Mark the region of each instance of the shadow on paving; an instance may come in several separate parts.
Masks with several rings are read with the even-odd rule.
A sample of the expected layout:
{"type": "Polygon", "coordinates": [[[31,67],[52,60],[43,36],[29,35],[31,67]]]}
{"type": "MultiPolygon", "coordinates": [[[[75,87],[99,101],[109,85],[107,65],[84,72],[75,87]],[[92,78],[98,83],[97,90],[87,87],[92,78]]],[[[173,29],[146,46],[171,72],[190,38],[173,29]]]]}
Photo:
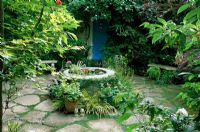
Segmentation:
{"type": "Polygon", "coordinates": [[[182,103],[180,99],[177,99],[177,95],[181,92],[181,85],[175,85],[169,84],[171,85],[165,85],[159,84],[154,81],[147,78],[148,77],[135,76],[133,77],[134,91],[143,95],[144,95],[145,99],[146,98],[154,99],[153,100],[155,104],[160,104],[170,108],[171,110],[175,111],[179,108],[185,107],[182,103]]]}

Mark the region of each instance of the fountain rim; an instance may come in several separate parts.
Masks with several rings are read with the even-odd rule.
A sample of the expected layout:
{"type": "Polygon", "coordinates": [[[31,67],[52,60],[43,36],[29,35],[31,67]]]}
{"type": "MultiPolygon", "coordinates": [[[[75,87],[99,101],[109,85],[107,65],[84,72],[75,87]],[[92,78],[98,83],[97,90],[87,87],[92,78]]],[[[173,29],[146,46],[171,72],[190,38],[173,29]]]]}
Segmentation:
{"type": "Polygon", "coordinates": [[[81,75],[75,74],[68,72],[71,70],[69,69],[65,70],[64,73],[65,76],[68,77],[75,79],[86,80],[90,80],[103,79],[114,76],[115,75],[115,71],[107,68],[97,67],[81,67],[81,69],[85,69],[92,70],[98,69],[103,71],[106,73],[99,75],[81,75]]]}

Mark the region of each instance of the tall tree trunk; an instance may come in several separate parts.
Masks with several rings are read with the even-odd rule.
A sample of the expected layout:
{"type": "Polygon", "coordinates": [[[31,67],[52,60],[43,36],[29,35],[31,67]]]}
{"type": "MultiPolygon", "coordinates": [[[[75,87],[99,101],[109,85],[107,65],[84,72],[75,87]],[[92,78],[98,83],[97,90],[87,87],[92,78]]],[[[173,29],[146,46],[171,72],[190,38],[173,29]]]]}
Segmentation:
{"type": "MultiPolygon", "coordinates": [[[[2,132],[2,125],[3,127],[2,122],[3,108],[2,101],[2,80],[3,80],[1,76],[0,77],[0,132],[2,132]]],[[[1,58],[0,59],[0,68],[1,72],[3,68],[3,62],[1,58]]]]}
{"type": "MultiPolygon", "coordinates": [[[[3,39],[4,35],[4,13],[3,4],[3,0],[0,0],[0,35],[3,39]]],[[[2,125],[3,127],[2,122],[2,117],[3,111],[2,113],[3,109],[2,105],[3,107],[2,102],[2,83],[3,79],[1,75],[0,78],[0,132],[2,132],[2,125]]],[[[3,61],[1,57],[0,58],[0,71],[4,70],[3,69],[3,61]]]]}
{"type": "Polygon", "coordinates": [[[3,4],[3,0],[0,0],[0,36],[3,37],[4,37],[4,13],[3,4]]]}

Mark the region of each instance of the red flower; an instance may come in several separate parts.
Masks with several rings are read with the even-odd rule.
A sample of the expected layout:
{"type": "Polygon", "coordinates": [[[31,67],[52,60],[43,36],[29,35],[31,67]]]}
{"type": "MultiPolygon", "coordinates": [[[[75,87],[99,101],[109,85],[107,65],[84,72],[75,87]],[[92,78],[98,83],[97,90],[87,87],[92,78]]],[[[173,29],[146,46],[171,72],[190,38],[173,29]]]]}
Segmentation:
{"type": "Polygon", "coordinates": [[[63,4],[61,0],[56,0],[56,4],[58,5],[62,5],[63,4]]]}

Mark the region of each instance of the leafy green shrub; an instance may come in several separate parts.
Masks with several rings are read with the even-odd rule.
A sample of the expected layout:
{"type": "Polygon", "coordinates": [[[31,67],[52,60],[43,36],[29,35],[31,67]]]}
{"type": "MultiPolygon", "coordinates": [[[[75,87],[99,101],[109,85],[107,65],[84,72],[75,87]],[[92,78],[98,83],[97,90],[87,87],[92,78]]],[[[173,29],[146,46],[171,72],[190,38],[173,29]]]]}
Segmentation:
{"type": "Polygon", "coordinates": [[[149,77],[150,78],[158,81],[159,80],[161,75],[161,71],[159,67],[150,67],[147,71],[147,73],[149,77]]]}
{"type": "MultiPolygon", "coordinates": [[[[76,36],[72,33],[74,29],[78,28],[79,22],[75,20],[73,16],[67,11],[65,6],[60,6],[56,5],[55,1],[45,0],[15,0],[17,1],[9,0],[4,0],[3,3],[4,7],[3,7],[5,23],[0,23],[5,26],[3,26],[2,30],[5,29],[4,36],[2,35],[0,36],[5,38],[3,40],[1,37],[0,51],[1,65],[3,68],[0,72],[1,80],[3,76],[3,81],[7,81],[9,82],[14,80],[23,79],[27,77],[29,78],[38,73],[38,69],[42,67],[42,68],[46,69],[44,65],[42,66],[40,57],[52,51],[58,52],[60,57],[64,56],[63,55],[63,51],[68,48],[69,44],[67,40],[71,38],[72,39],[76,39],[76,36]]],[[[10,97],[10,93],[6,96],[10,97]]],[[[17,88],[15,86],[14,90],[17,88]]],[[[6,106],[8,103],[6,101],[6,106]]],[[[14,129],[10,131],[15,131],[14,129]]]]}
{"type": "Polygon", "coordinates": [[[137,105],[138,101],[138,95],[134,94],[134,92],[132,91],[134,87],[133,86],[131,78],[129,75],[124,75],[123,72],[117,72],[116,74],[116,78],[107,83],[104,84],[106,84],[105,87],[102,87],[102,90],[99,92],[104,95],[104,98],[107,97],[108,102],[114,106],[119,110],[123,113],[127,111],[128,109],[133,108],[137,105]],[[107,89],[104,89],[105,88],[107,89]],[[110,101],[111,100],[113,101],[110,101]]]}
{"type": "Polygon", "coordinates": [[[69,38],[68,43],[69,44],[67,49],[63,52],[63,56],[60,56],[59,52],[55,51],[53,51],[53,50],[49,52],[49,53],[42,56],[41,55],[41,59],[46,60],[58,60],[58,62],[56,66],[58,67],[55,67],[59,69],[63,67],[64,67],[65,63],[68,61],[74,62],[72,63],[75,64],[79,62],[80,61],[85,63],[86,64],[88,60],[87,60],[89,49],[89,47],[86,42],[83,41],[78,39],[79,40],[76,40],[69,38]]]}
{"type": "Polygon", "coordinates": [[[145,131],[181,131],[185,132],[187,131],[191,132],[200,129],[196,127],[195,124],[198,124],[198,122],[194,122],[193,119],[193,117],[189,115],[187,111],[183,108],[182,109],[178,109],[176,113],[173,113],[168,110],[169,109],[160,105],[156,105],[151,102],[147,101],[143,101],[141,104],[140,108],[143,112],[148,114],[150,116],[150,120],[149,122],[145,122],[140,125],[139,129],[145,131]]]}
{"type": "Polygon", "coordinates": [[[87,42],[79,39],[77,40],[75,40],[71,39],[70,41],[69,39],[69,44],[70,42],[71,46],[73,46],[77,47],[73,49],[73,48],[69,50],[66,51],[65,55],[67,60],[71,60],[74,63],[78,63],[80,61],[84,63],[85,64],[87,64],[88,59],[87,59],[89,51],[89,48],[90,50],[91,46],[89,46],[87,42]]]}
{"type": "Polygon", "coordinates": [[[116,75],[118,75],[122,74],[122,76],[130,76],[134,74],[134,72],[128,65],[128,58],[120,54],[121,55],[118,55],[112,56],[108,58],[105,60],[104,60],[103,64],[106,68],[107,67],[114,69],[118,74],[119,72],[121,73],[116,75]]]}
{"type": "Polygon", "coordinates": [[[110,104],[99,99],[100,98],[98,94],[97,93],[93,95],[88,94],[86,91],[83,91],[82,106],[83,107],[85,108],[86,112],[86,113],[90,114],[90,113],[98,115],[99,118],[100,116],[100,118],[105,115],[111,114],[116,112],[116,111],[115,107],[110,105],[110,104]]]}
{"type": "Polygon", "coordinates": [[[136,105],[137,107],[138,101],[138,95],[136,95],[132,92],[128,91],[122,91],[118,93],[113,97],[113,101],[116,107],[117,108],[121,111],[120,112],[124,113],[129,110],[135,108],[136,105]]]}
{"type": "Polygon", "coordinates": [[[80,84],[77,82],[75,82],[67,83],[66,80],[62,80],[59,84],[54,84],[49,87],[49,89],[50,95],[55,102],[54,105],[55,108],[60,110],[64,108],[64,105],[65,101],[76,101],[80,99],[82,95],[82,92],[80,90],[80,84]]]}
{"type": "Polygon", "coordinates": [[[64,100],[71,101],[77,101],[82,95],[81,91],[80,90],[80,84],[77,82],[73,82],[69,83],[62,83],[61,85],[63,89],[64,100]]]}
{"type": "Polygon", "coordinates": [[[56,98],[54,99],[63,99],[65,101],[73,101],[78,100],[81,96],[82,95],[80,89],[80,84],[77,82],[73,82],[69,83],[61,82],[60,84],[56,84],[52,85],[49,89],[50,91],[50,95],[53,95],[51,96],[56,98]]]}
{"type": "Polygon", "coordinates": [[[50,86],[49,89],[50,96],[53,100],[55,98],[59,98],[63,95],[62,94],[61,86],[57,84],[54,84],[50,86]]]}
{"type": "Polygon", "coordinates": [[[100,80],[80,80],[80,85],[82,90],[83,88],[89,95],[93,95],[95,94],[101,101],[105,102],[114,107],[122,112],[125,112],[128,108],[133,107],[137,104],[137,97],[132,90],[133,86],[131,78],[132,77],[128,75],[124,75],[124,72],[122,71],[116,71],[115,77],[112,77],[100,80]]]}
{"type": "Polygon", "coordinates": [[[84,94],[83,100],[88,100],[86,101],[82,101],[86,103],[81,104],[89,111],[92,110],[93,112],[87,112],[90,113],[95,113],[100,116],[103,115],[109,114],[109,112],[107,111],[113,112],[113,108],[115,108],[115,110],[119,110],[122,112],[126,111],[128,108],[133,107],[136,103],[136,101],[137,97],[131,92],[130,91],[132,87],[132,83],[130,83],[130,79],[127,77],[123,77],[123,75],[117,75],[120,73],[117,73],[116,77],[112,78],[109,78],[101,80],[83,81],[81,81],[81,85],[82,89],[86,89],[83,91],[87,92],[86,91],[88,92],[84,94]],[[102,111],[98,111],[97,108],[102,109],[102,111]],[[89,86],[91,86],[90,88],[86,88],[89,86]],[[106,109],[104,108],[105,106],[106,108],[106,109]],[[90,104],[93,103],[95,104],[90,104]],[[92,83],[92,87],[91,85],[92,83]],[[93,100],[92,98],[93,96],[93,100]]]}
{"type": "MultiPolygon", "coordinates": [[[[182,56],[184,52],[189,52],[190,50],[199,49],[199,44],[200,40],[199,31],[200,23],[199,19],[200,11],[200,7],[199,0],[195,0],[191,1],[187,1],[186,4],[181,6],[178,10],[177,14],[181,14],[184,12],[188,13],[185,15],[181,24],[176,23],[171,20],[167,21],[163,19],[159,18],[158,19],[159,23],[153,24],[148,23],[150,22],[146,22],[142,25],[146,28],[150,30],[149,32],[149,36],[152,37],[152,43],[155,44],[158,42],[165,42],[164,48],[172,47],[177,49],[177,60],[179,60],[179,62],[184,61],[182,62],[185,66],[189,63],[185,61],[185,60],[183,56],[182,56]]],[[[199,112],[199,114],[197,118],[198,121],[200,117],[199,107],[196,105],[199,104],[199,84],[200,83],[195,83],[196,80],[198,82],[199,78],[199,73],[195,74],[189,73],[187,71],[186,75],[190,75],[188,77],[188,82],[184,85],[185,91],[179,94],[179,97],[181,97],[189,107],[193,108],[199,112]]],[[[187,57],[191,61],[190,63],[194,65],[199,65],[198,57],[192,55],[187,57]]],[[[189,64],[190,69],[191,65],[189,64]]]]}
{"type": "Polygon", "coordinates": [[[145,0],[135,0],[131,1],[127,0],[111,0],[113,1],[107,0],[98,1],[74,0],[70,0],[68,6],[68,10],[72,12],[78,20],[83,20],[83,22],[86,27],[89,26],[90,21],[105,20],[109,25],[109,39],[104,50],[104,58],[106,58],[117,55],[121,54],[127,58],[130,66],[136,71],[134,72],[141,75],[145,74],[147,68],[148,62],[153,60],[158,61],[166,62],[166,58],[170,63],[170,59],[174,56],[174,51],[165,53],[165,49],[161,54],[160,52],[163,47],[151,48],[151,45],[147,44],[148,42],[145,34],[144,36],[145,31],[139,26],[144,20],[157,21],[155,18],[157,16],[161,16],[174,17],[173,15],[167,15],[175,12],[177,7],[179,7],[184,1],[178,1],[176,5],[173,1],[156,0],[152,1],[148,0],[144,1],[145,0]],[[175,4],[172,7],[171,4],[175,4]],[[160,54],[158,57],[158,53],[160,54]]]}
{"type": "Polygon", "coordinates": [[[161,73],[160,80],[161,83],[166,84],[171,84],[175,76],[175,75],[174,71],[163,70],[161,73]]]}
{"type": "Polygon", "coordinates": [[[113,101],[113,97],[119,93],[121,91],[119,90],[117,85],[113,86],[111,84],[107,83],[102,83],[101,87],[100,88],[99,94],[101,99],[106,101],[107,102],[112,105],[114,105],[113,101]]]}
{"type": "MultiPolygon", "coordinates": [[[[155,105],[154,103],[149,100],[144,100],[139,103],[139,108],[138,106],[135,110],[137,115],[139,112],[139,114],[144,115],[145,119],[143,120],[139,120],[141,121],[136,124],[132,124],[127,127],[127,130],[132,131],[143,131],[162,132],[166,131],[173,132],[188,132],[199,131],[200,129],[198,125],[199,123],[199,121],[194,121],[194,120],[193,116],[189,115],[187,111],[184,108],[178,109],[176,113],[172,112],[167,108],[163,106],[159,105],[155,105]]],[[[122,117],[125,115],[121,115],[123,116],[118,118],[120,118],[120,123],[122,123],[131,116],[134,114],[128,113],[125,114],[126,117],[122,117]]]]}
{"type": "Polygon", "coordinates": [[[184,91],[180,93],[177,97],[181,98],[183,101],[184,99],[184,101],[188,107],[198,112],[199,112],[198,114],[199,118],[198,116],[199,119],[197,120],[200,120],[200,105],[199,106],[200,102],[200,83],[198,82],[188,82],[183,85],[183,89],[184,91]]]}
{"type": "Polygon", "coordinates": [[[70,66],[70,72],[74,74],[78,74],[78,75],[82,74],[82,71],[80,66],[73,64],[70,66]]]}
{"type": "Polygon", "coordinates": [[[64,51],[68,49],[69,43],[68,39],[77,39],[75,35],[72,32],[79,26],[79,22],[75,20],[73,16],[67,11],[65,6],[57,6],[54,1],[42,1],[38,0],[24,1],[20,1],[7,0],[2,2],[4,2],[5,14],[4,12],[6,22],[5,27],[5,45],[0,45],[0,53],[1,57],[5,59],[6,62],[4,68],[4,74],[10,78],[23,77],[31,74],[32,75],[37,73],[37,68],[41,61],[40,62],[42,56],[46,55],[51,52],[57,52],[60,57],[63,58],[64,51]]]}

